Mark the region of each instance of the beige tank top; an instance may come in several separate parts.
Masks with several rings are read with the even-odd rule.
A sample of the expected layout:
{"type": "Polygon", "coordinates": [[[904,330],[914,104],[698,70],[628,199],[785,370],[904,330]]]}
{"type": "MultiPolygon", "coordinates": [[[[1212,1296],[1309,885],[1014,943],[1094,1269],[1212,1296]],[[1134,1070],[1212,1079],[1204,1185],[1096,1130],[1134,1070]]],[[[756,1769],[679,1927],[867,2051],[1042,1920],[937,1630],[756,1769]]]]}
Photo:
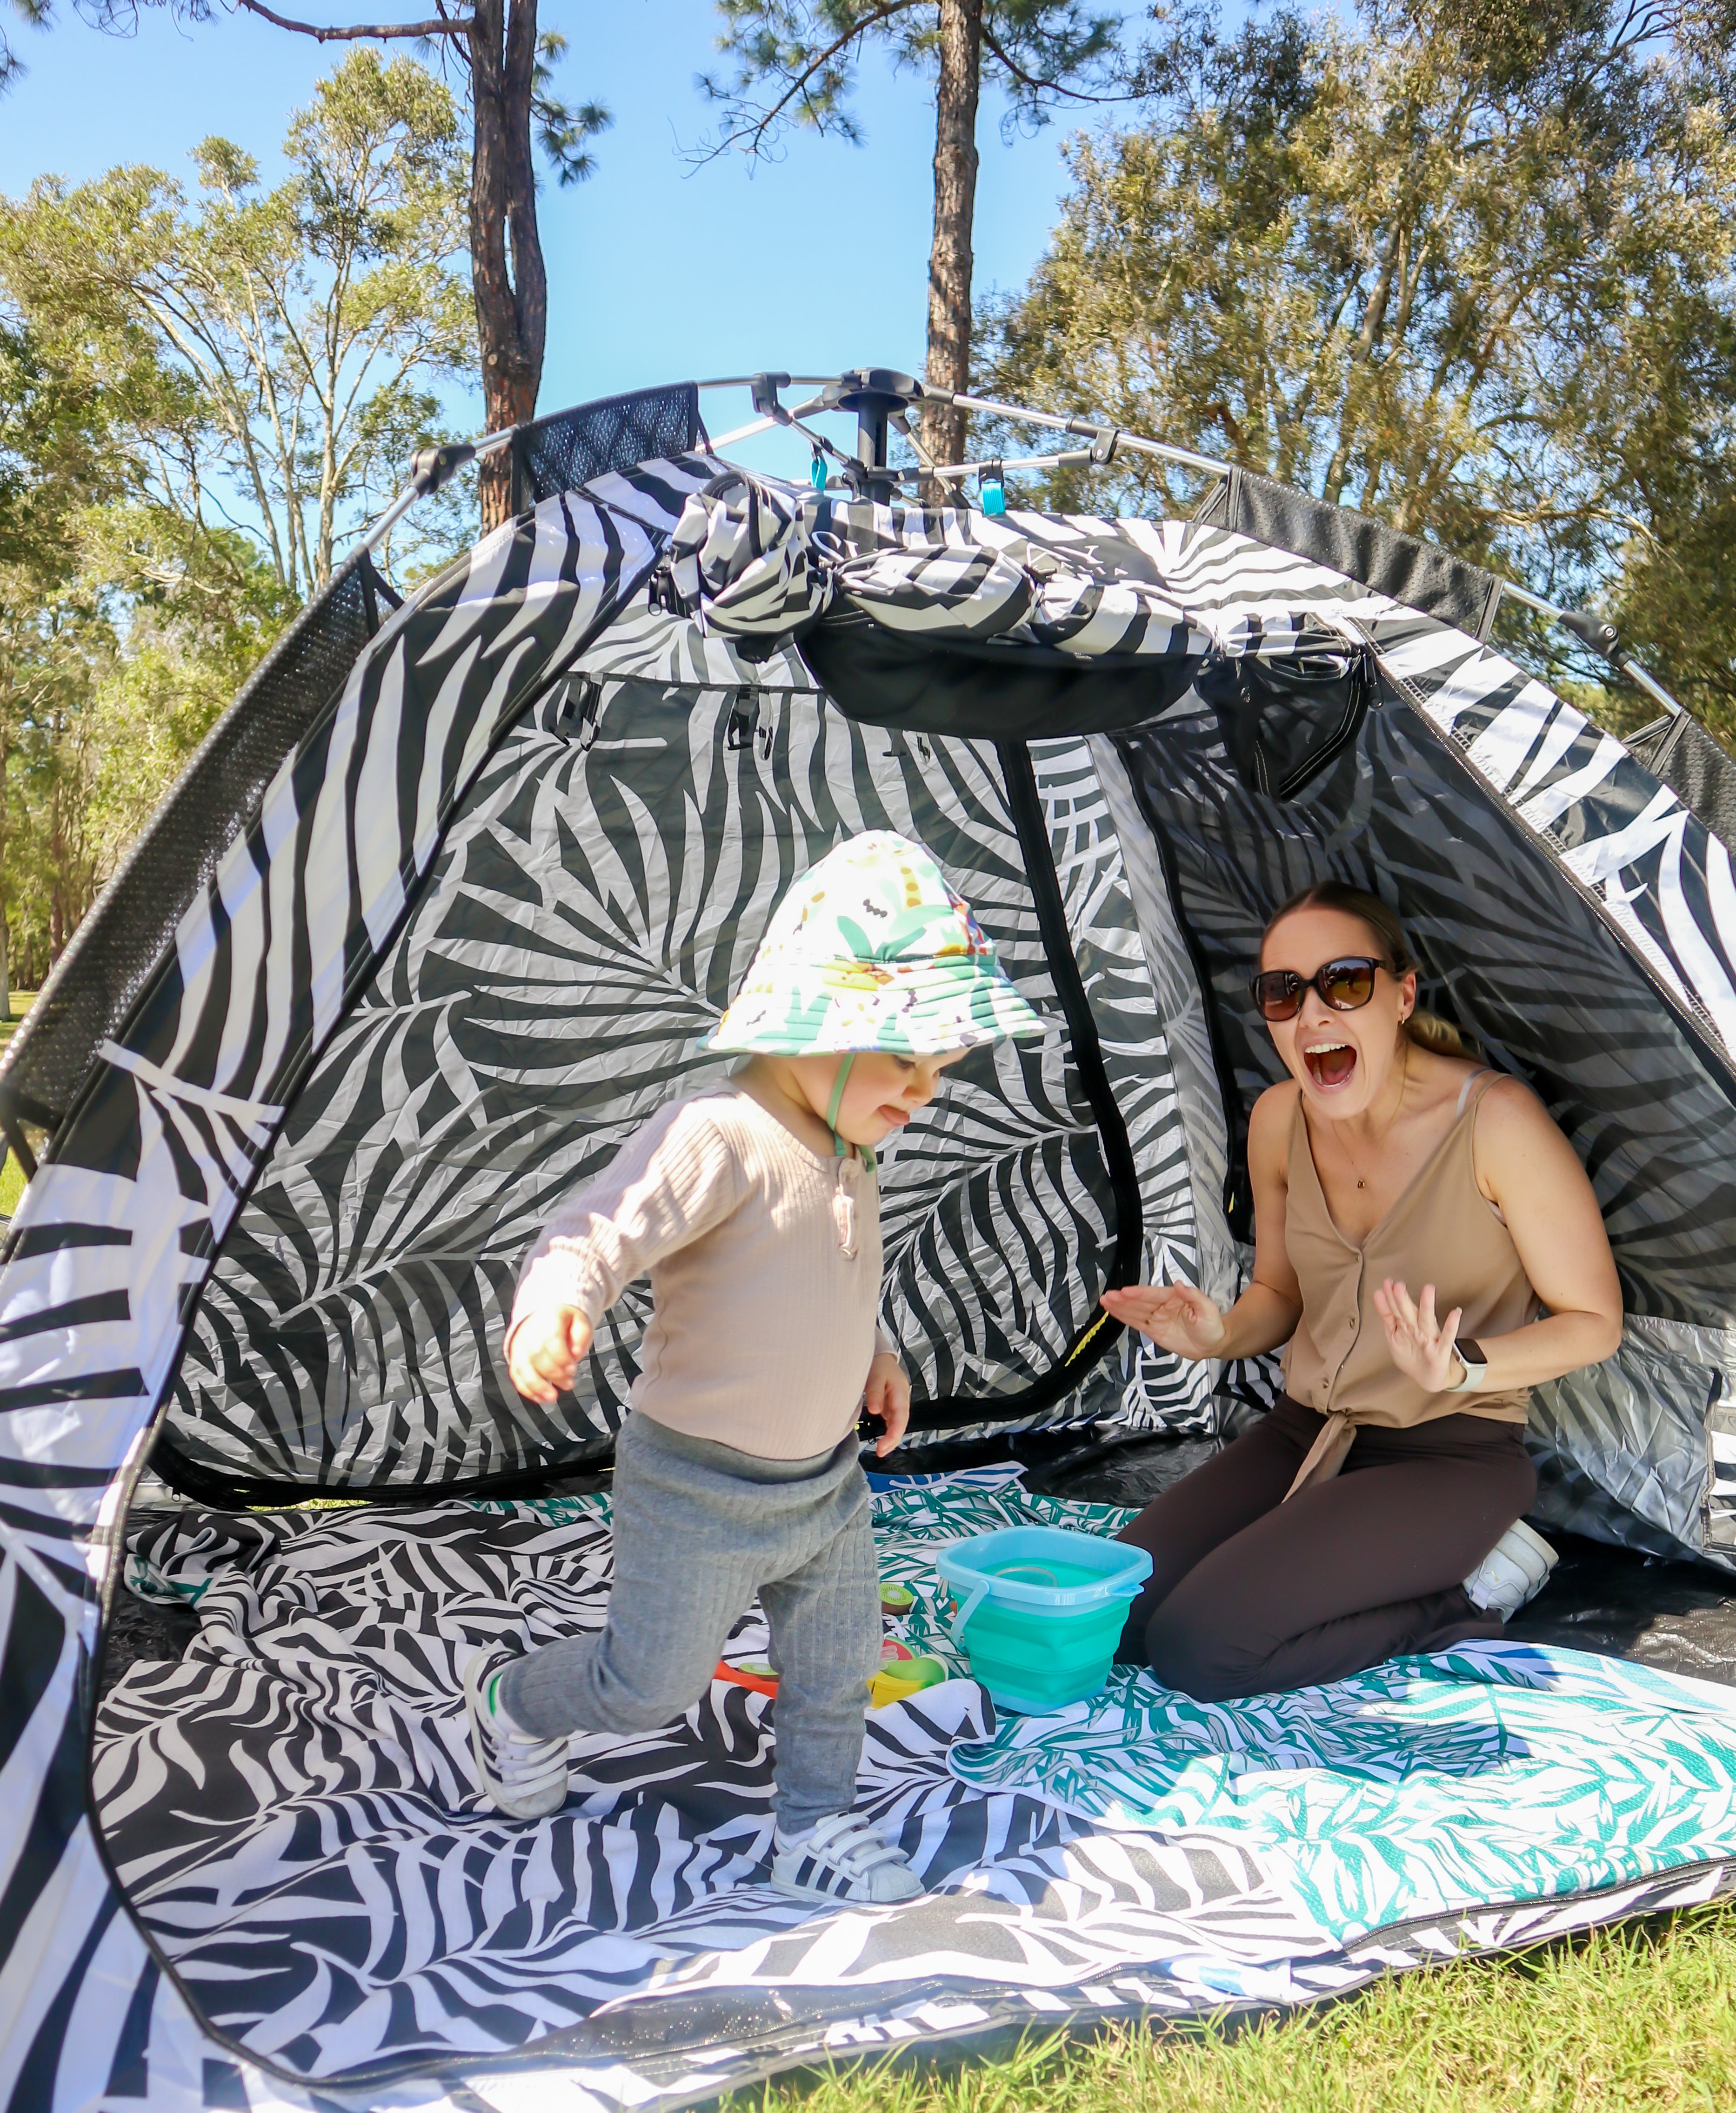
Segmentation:
{"type": "Polygon", "coordinates": [[[1317,1171],[1300,1095],[1295,1108],[1289,1144],[1286,1246],[1302,1292],[1303,1313],[1283,1357],[1286,1390],[1292,1398],[1329,1418],[1287,1494],[1337,1473],[1361,1424],[1405,1428],[1455,1413],[1522,1423],[1528,1414],[1528,1390],[1468,1394],[1427,1392],[1392,1364],[1373,1296],[1387,1276],[1406,1282],[1414,1297],[1432,1281],[1440,1315],[1461,1306],[1460,1337],[1478,1339],[1512,1333],[1534,1318],[1539,1306],[1507,1228],[1477,1184],[1473,1146],[1477,1109],[1496,1075],[1485,1071],[1468,1079],[1455,1120],[1418,1176],[1359,1247],[1344,1237],[1332,1221],[1317,1171]]]}

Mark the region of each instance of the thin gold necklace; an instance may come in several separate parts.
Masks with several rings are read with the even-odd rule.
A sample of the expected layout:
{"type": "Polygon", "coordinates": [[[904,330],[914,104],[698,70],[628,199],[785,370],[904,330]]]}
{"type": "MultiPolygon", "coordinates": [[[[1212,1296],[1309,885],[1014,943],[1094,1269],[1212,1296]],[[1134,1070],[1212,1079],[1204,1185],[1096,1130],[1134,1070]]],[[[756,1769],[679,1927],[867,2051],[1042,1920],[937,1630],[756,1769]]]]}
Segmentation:
{"type": "MultiPolygon", "coordinates": [[[[1342,1150],[1356,1176],[1355,1185],[1358,1190],[1364,1192],[1368,1185],[1349,1145],[1347,1137],[1341,1133],[1339,1140],[1342,1150]]],[[[1402,1107],[1404,1094],[1408,1081],[1408,1037],[1405,1042],[1401,1060],[1401,1075],[1400,1095],[1392,1119],[1389,1119],[1388,1134],[1402,1107]]]]}

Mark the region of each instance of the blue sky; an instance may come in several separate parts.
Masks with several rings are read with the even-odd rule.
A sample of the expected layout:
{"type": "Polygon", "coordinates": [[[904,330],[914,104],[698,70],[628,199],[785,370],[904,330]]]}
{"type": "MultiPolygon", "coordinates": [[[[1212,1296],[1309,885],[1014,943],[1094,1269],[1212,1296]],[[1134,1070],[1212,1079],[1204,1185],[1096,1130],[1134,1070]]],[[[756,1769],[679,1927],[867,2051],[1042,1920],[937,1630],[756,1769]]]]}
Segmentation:
{"type": "MultiPolygon", "coordinates": [[[[693,76],[715,62],[711,0],[545,0],[541,16],[571,40],[560,85],[572,100],[602,99],[614,112],[615,127],[599,141],[600,172],[581,188],[544,189],[541,217],[552,305],[541,406],[545,410],[652,381],[774,368],[819,374],[867,362],[921,371],[931,209],[932,105],[927,81],[870,63],[858,103],[866,144],[792,136],[780,162],[753,169],[733,158],[695,169],[686,157],[712,121],[693,76]]],[[[133,39],[114,39],[90,29],[66,6],[48,33],[10,27],[15,50],[30,70],[0,103],[0,191],[16,195],[43,172],[79,181],[121,162],[146,162],[180,175],[198,139],[218,131],[259,155],[268,172],[289,115],[340,54],[240,14],[185,28],[152,11],[133,39]]],[[[1044,248],[1067,180],[1060,148],[1075,120],[1003,146],[997,108],[984,99],[975,242],[977,292],[1020,286],[1044,248]]],[[[329,21],[355,18],[327,0],[280,0],[281,11],[329,21]]],[[[725,426],[750,415],[733,398],[713,408],[725,426]]],[[[385,20],[418,11],[368,0],[385,20]]]]}

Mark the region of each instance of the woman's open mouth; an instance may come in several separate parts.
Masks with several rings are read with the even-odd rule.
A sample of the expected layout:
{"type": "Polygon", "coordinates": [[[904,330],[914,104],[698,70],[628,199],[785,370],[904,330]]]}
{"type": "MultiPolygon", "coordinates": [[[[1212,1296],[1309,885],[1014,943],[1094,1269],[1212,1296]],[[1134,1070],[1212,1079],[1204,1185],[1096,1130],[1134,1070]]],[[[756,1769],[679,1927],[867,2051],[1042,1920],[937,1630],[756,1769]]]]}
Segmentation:
{"type": "Polygon", "coordinates": [[[1328,1090],[1344,1086],[1352,1076],[1359,1058],[1354,1046],[1341,1042],[1313,1045],[1302,1051],[1304,1060],[1311,1078],[1318,1087],[1328,1090]]]}

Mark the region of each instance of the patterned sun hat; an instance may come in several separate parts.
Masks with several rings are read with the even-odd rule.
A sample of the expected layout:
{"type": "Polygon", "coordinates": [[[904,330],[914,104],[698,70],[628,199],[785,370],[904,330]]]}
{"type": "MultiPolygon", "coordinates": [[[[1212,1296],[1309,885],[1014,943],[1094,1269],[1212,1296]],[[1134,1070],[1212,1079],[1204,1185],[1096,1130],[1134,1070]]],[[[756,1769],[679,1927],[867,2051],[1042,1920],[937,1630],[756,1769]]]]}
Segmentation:
{"type": "Polygon", "coordinates": [[[877,1051],[907,1056],[937,1054],[1010,1038],[1037,1038],[1052,1031],[1019,993],[968,907],[925,848],[890,832],[870,832],[844,841],[799,879],[780,902],[733,1002],[704,1046],[709,1050],[786,1055],[877,1051]]]}

